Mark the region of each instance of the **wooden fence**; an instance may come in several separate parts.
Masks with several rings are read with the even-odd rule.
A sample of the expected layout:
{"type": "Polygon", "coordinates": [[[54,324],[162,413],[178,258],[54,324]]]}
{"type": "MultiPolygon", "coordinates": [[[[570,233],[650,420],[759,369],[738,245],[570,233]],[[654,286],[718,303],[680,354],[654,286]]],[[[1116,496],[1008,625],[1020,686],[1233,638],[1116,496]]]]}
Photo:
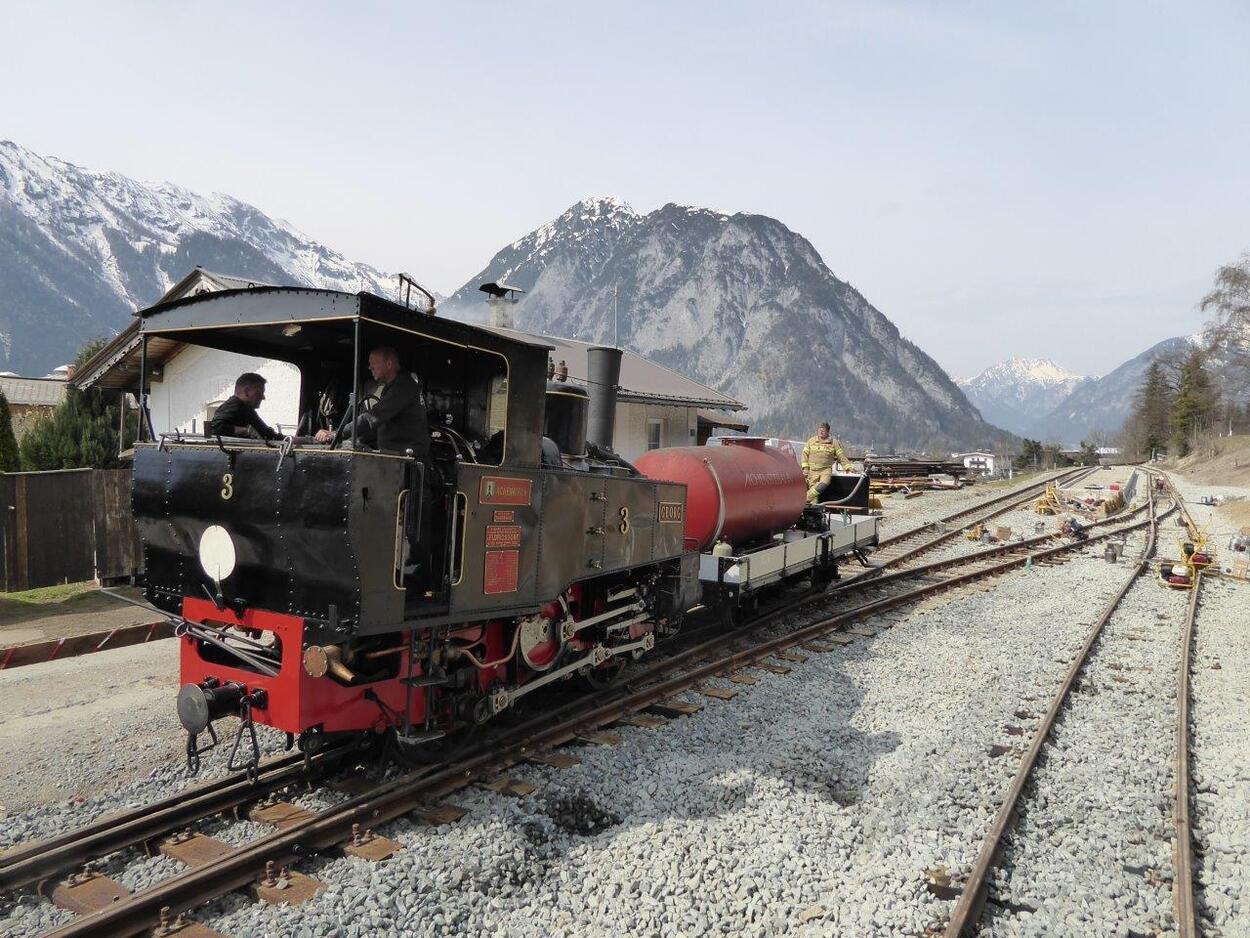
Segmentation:
{"type": "Polygon", "coordinates": [[[77,470],[0,474],[0,569],[4,593],[93,579],[104,582],[135,577],[142,572],[142,551],[130,507],[130,470],[77,470]]]}

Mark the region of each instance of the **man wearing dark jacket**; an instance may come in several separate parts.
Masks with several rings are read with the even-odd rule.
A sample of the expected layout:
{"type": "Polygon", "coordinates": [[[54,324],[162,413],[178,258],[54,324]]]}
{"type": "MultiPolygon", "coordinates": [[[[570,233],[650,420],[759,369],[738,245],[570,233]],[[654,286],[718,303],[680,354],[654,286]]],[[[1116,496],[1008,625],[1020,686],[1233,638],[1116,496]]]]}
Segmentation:
{"type": "MultiPolygon", "coordinates": [[[[424,460],[428,458],[430,439],[423,393],[414,377],[401,369],[398,353],[388,345],[372,349],[368,358],[368,367],[375,381],[379,383],[378,399],[370,410],[360,413],[356,422],[357,439],[375,446],[378,450],[402,453],[410,448],[417,457],[424,460]]],[[[315,438],[319,442],[329,442],[335,437],[331,430],[319,430],[315,438]]],[[[343,439],[349,439],[353,428],[349,425],[343,429],[343,439]]]]}
{"type": "Polygon", "coordinates": [[[208,434],[214,436],[248,437],[264,440],[280,439],[282,435],[264,422],[257,413],[257,408],[265,398],[266,379],[257,373],[243,373],[236,381],[233,395],[217,409],[208,427],[208,434]]]}

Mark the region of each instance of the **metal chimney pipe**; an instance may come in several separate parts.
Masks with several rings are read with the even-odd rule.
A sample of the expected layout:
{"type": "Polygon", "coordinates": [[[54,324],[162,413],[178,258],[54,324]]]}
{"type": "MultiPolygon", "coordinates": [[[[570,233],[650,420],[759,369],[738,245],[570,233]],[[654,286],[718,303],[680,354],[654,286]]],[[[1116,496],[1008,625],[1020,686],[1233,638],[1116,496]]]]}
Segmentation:
{"type": "Polygon", "coordinates": [[[616,403],[623,351],[616,347],[596,347],[587,349],[588,363],[587,380],[589,400],[589,408],[587,438],[589,442],[608,450],[613,450],[616,403]]]}

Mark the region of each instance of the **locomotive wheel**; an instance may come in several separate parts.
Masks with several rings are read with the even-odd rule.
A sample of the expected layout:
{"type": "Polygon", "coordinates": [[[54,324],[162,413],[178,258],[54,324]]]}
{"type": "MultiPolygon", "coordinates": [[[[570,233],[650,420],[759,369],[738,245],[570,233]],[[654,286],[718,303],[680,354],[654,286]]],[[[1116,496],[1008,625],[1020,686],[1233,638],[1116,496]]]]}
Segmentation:
{"type": "Polygon", "coordinates": [[[395,728],[389,729],[385,735],[384,754],[387,760],[405,768],[421,768],[449,761],[465,748],[471,739],[473,726],[452,736],[444,736],[439,739],[421,742],[410,741],[401,736],[395,728]]]}
{"type": "Polygon", "coordinates": [[[627,662],[626,657],[614,657],[600,666],[590,669],[583,674],[579,674],[579,680],[587,687],[592,690],[601,690],[614,684],[623,671],[627,662]]]}

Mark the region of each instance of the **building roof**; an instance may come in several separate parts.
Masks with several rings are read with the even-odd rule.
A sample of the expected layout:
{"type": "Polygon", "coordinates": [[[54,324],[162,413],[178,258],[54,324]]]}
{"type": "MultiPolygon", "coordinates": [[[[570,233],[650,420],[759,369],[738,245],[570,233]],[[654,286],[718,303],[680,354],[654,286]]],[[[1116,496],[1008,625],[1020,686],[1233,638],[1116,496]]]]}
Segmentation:
{"type": "MultiPolygon", "coordinates": [[[[136,319],[105,345],[77,370],[72,383],[81,388],[95,386],[112,389],[132,390],[137,389],[140,353],[140,321],[136,319]]],[[[246,289],[272,285],[262,282],[206,270],[198,266],[167,290],[153,305],[159,305],[203,293],[234,289],[246,289]]],[[[163,362],[180,344],[158,339],[149,343],[149,354],[155,362],[163,362]]]]}
{"type": "MultiPolygon", "coordinates": [[[[635,402],[703,407],[722,410],[746,410],[745,404],[633,352],[623,350],[618,400],[635,402]]],[[[577,340],[529,333],[492,325],[485,325],[480,327],[506,336],[535,340],[553,346],[552,358],[557,362],[563,360],[569,368],[569,380],[580,385],[586,385],[588,362],[587,351],[597,344],[577,340]]]]}
{"type": "Polygon", "coordinates": [[[65,399],[67,384],[65,380],[52,378],[31,378],[7,376],[0,376],[0,390],[10,404],[55,407],[65,399]]]}
{"type": "Polygon", "coordinates": [[[737,431],[745,434],[749,429],[749,424],[745,421],[706,410],[699,410],[696,414],[697,423],[708,427],[725,429],[737,431]]]}

